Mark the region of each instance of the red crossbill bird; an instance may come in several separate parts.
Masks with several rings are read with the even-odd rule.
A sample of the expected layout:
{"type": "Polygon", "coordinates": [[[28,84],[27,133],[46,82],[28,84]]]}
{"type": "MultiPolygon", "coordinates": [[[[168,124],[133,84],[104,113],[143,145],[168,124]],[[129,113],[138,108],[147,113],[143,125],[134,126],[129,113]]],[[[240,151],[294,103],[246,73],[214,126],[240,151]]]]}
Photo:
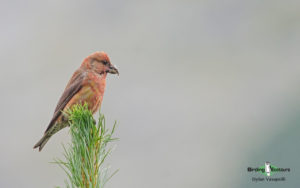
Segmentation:
{"type": "Polygon", "coordinates": [[[112,65],[109,58],[105,52],[95,52],[84,59],[81,65],[74,73],[67,85],[57,105],[52,118],[43,136],[33,148],[39,148],[40,152],[51,136],[58,132],[60,130],[68,126],[68,117],[64,112],[75,104],[82,104],[87,103],[88,109],[92,111],[93,114],[98,110],[102,102],[103,97],[106,83],[106,77],[108,73],[115,74],[119,74],[119,73],[116,67],[112,65]]]}

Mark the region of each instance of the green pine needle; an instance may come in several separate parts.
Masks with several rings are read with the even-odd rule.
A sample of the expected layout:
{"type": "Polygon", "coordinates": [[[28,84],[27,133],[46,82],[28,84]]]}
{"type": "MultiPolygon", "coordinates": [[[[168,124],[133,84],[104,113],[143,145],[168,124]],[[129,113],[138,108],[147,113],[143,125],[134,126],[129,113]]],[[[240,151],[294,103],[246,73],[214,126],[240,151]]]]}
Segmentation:
{"type": "Polygon", "coordinates": [[[65,171],[69,181],[66,181],[67,187],[78,188],[103,188],[106,183],[117,171],[113,172],[110,176],[108,173],[109,167],[103,167],[103,164],[108,155],[112,153],[112,148],[107,148],[107,144],[118,139],[116,138],[111,138],[115,130],[116,122],[115,122],[111,131],[106,128],[104,115],[100,114],[98,125],[95,124],[92,113],[88,109],[87,104],[83,105],[76,105],[66,112],[68,114],[70,126],[70,131],[72,142],[69,148],[64,148],[64,153],[65,161],[58,159],[54,161],[65,171]]]}

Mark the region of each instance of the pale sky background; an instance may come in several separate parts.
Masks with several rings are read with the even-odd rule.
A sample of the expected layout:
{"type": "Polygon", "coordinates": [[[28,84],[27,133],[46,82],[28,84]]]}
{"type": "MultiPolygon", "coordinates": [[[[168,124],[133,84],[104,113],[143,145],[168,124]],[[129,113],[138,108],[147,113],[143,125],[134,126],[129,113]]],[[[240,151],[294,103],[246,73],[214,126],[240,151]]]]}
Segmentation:
{"type": "Polygon", "coordinates": [[[64,187],[64,181],[67,177],[59,167],[50,163],[54,158],[62,156],[63,149],[61,143],[69,143],[68,129],[61,131],[49,141],[42,152],[35,151],[31,148],[40,139],[50,120],[57,102],[68,80],[86,56],[95,51],[106,51],[115,65],[119,68],[120,76],[109,75],[102,110],[110,125],[117,119],[118,125],[115,135],[121,139],[109,160],[113,170],[120,169],[107,185],[107,188],[199,188],[298,187],[300,183],[300,117],[300,1],[294,0],[279,1],[275,0],[227,0],[207,0],[113,1],[63,1],[59,0],[45,1],[1,1],[0,10],[0,84],[1,88],[0,175],[0,188],[52,188],[56,186],[64,187]],[[286,176],[286,181],[278,183],[255,183],[251,181],[252,177],[264,177],[247,171],[247,167],[257,167],[263,165],[265,161],[270,161],[274,166],[291,168],[291,172],[274,175],[274,177],[286,176]]]}

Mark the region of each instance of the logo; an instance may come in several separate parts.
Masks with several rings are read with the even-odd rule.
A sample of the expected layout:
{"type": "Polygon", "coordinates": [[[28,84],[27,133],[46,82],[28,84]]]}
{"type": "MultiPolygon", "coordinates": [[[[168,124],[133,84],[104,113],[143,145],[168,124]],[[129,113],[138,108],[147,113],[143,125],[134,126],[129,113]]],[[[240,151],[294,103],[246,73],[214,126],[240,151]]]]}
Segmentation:
{"type": "Polygon", "coordinates": [[[265,164],[259,167],[254,167],[256,168],[250,167],[247,168],[247,172],[255,173],[256,174],[258,173],[262,175],[263,176],[253,177],[252,176],[252,181],[258,182],[259,181],[286,181],[286,177],[282,176],[283,177],[276,177],[274,178],[269,176],[272,176],[276,174],[278,174],[282,175],[282,173],[286,173],[291,171],[291,169],[290,168],[286,168],[278,167],[274,165],[270,165],[272,164],[269,162],[265,162],[265,164]],[[264,178],[262,177],[265,176],[264,178]]]}
{"type": "Polygon", "coordinates": [[[271,167],[270,162],[265,162],[265,171],[267,176],[270,176],[271,174],[271,167]]]}

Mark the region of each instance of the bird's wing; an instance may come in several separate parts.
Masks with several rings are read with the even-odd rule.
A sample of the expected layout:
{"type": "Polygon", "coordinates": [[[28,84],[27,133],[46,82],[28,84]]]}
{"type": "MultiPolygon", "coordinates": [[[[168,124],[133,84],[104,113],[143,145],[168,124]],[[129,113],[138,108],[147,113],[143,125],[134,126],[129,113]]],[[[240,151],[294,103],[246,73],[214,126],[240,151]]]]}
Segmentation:
{"type": "Polygon", "coordinates": [[[78,91],[82,88],[82,84],[85,77],[85,73],[83,71],[79,70],[75,72],[67,85],[56,107],[53,117],[50,122],[45,132],[47,132],[55,123],[55,122],[60,115],[61,115],[62,111],[67,104],[78,91]]]}

